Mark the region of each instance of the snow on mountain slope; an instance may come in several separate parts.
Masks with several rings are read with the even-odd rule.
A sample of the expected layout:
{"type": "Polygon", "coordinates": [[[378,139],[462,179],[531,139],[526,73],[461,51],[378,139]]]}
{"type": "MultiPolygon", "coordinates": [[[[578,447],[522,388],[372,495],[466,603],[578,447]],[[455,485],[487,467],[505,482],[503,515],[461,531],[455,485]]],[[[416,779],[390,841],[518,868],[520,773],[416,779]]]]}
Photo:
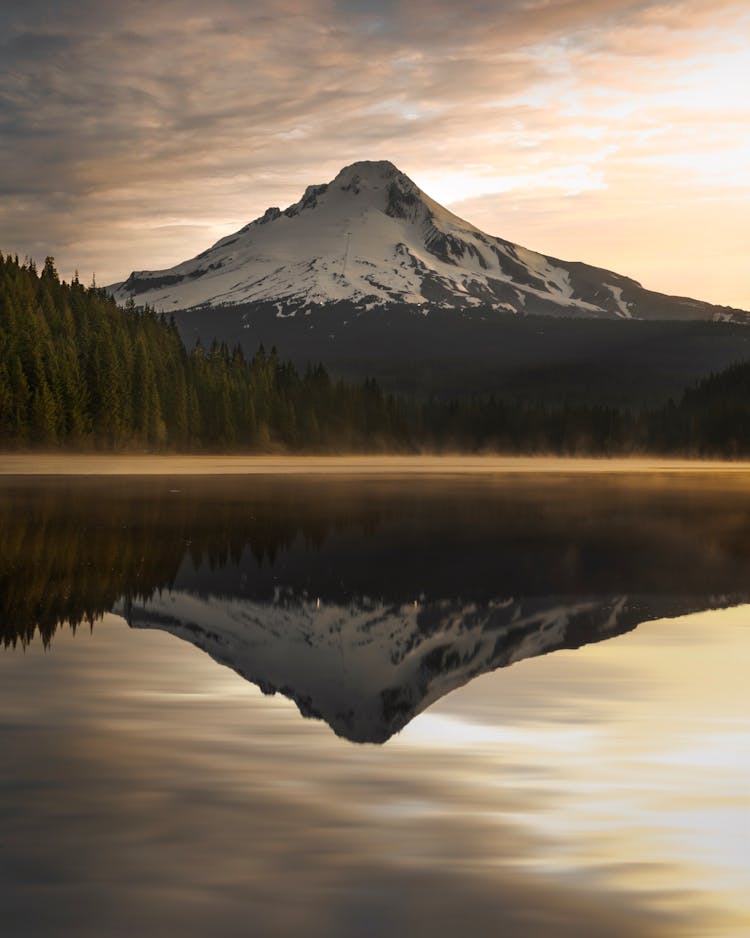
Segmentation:
{"type": "Polygon", "coordinates": [[[118,604],[115,611],[126,616],[132,627],[162,629],[190,642],[268,693],[281,693],[294,701],[304,716],[325,720],[336,734],[357,742],[384,742],[436,700],[480,674],[562,648],[574,648],[622,634],[645,620],[740,602],[737,597],[641,597],[637,596],[508,598],[483,603],[442,600],[396,606],[361,598],[346,605],[284,595],[269,603],[239,597],[219,596],[179,590],[156,594],[145,601],[118,604]]]}
{"type": "Polygon", "coordinates": [[[308,187],[301,200],[284,210],[269,208],[264,215],[192,259],[166,270],[133,272],[126,280],[109,288],[119,303],[130,300],[166,311],[212,306],[276,302],[281,316],[313,304],[347,303],[364,310],[396,303],[420,307],[480,307],[513,312],[625,318],[654,315],[643,295],[676,302],[680,310],[668,318],[723,318],[719,308],[648,293],[637,282],[608,271],[553,259],[488,235],[433,201],[390,162],[358,162],[342,169],[331,183],[308,187]]]}

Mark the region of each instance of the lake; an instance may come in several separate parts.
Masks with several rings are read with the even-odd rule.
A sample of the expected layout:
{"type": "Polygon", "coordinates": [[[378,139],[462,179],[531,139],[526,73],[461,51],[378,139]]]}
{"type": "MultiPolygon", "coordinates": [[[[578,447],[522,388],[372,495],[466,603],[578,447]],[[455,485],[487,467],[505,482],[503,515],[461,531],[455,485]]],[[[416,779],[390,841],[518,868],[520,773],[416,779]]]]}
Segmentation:
{"type": "Polygon", "coordinates": [[[653,465],[477,462],[389,463],[381,460],[286,465],[283,460],[259,461],[253,469],[215,461],[198,476],[187,461],[160,475],[155,461],[140,475],[56,475],[53,458],[39,477],[0,474],[0,934],[4,936],[124,936],[377,938],[426,935],[740,938],[750,933],[750,604],[750,469],[653,465]]]}

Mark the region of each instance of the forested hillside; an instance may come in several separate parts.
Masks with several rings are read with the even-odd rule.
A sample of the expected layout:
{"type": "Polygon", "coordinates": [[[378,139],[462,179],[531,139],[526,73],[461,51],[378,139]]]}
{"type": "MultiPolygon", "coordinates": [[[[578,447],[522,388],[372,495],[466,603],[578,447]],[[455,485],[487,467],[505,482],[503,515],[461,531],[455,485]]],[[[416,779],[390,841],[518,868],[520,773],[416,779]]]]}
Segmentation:
{"type": "Polygon", "coordinates": [[[240,348],[217,343],[187,350],[174,324],[150,309],[119,308],[102,289],[61,282],[50,257],[40,275],[33,263],[0,254],[0,447],[86,450],[215,452],[318,451],[446,451],[614,455],[644,452],[698,456],[745,456],[750,454],[750,364],[741,364],[707,378],[661,408],[638,409],[562,400],[552,405],[530,387],[524,397],[472,393],[472,387],[455,400],[406,398],[383,393],[374,380],[355,383],[332,379],[322,365],[308,366],[303,375],[276,353],[261,349],[248,360],[240,348]]]}
{"type": "Polygon", "coordinates": [[[302,376],[274,352],[259,351],[249,362],[239,348],[230,351],[224,344],[187,351],[174,326],[149,309],[120,309],[101,289],[84,287],[76,277],[70,285],[60,281],[52,258],[48,258],[40,275],[33,264],[0,254],[0,445],[11,446],[169,450],[266,449],[273,445],[291,449],[377,446],[406,436],[395,398],[384,396],[371,381],[355,387],[332,381],[322,367],[311,368],[302,376]]]}

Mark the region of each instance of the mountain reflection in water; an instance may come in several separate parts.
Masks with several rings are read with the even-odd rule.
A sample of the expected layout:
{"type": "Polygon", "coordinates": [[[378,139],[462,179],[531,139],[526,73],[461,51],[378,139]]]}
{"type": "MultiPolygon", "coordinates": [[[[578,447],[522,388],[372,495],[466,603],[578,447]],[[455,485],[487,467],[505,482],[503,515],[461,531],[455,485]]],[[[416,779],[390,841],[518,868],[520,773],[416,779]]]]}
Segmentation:
{"type": "Polygon", "coordinates": [[[750,549],[750,492],[741,478],[624,475],[580,477],[326,478],[284,477],[3,481],[0,497],[0,635],[5,644],[29,643],[37,631],[47,643],[62,623],[93,622],[110,610],[125,616],[132,627],[161,629],[191,642],[268,693],[279,692],[294,700],[303,715],[322,719],[339,735],[356,742],[384,742],[437,699],[483,673],[537,655],[611,638],[647,620],[747,602],[750,549]]]}

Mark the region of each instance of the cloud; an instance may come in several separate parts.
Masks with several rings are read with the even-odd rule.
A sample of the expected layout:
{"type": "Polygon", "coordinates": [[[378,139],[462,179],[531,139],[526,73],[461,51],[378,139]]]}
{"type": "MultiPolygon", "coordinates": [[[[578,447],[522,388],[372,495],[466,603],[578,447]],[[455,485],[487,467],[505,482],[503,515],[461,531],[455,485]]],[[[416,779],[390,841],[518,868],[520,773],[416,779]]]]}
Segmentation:
{"type": "MultiPolygon", "coordinates": [[[[422,185],[434,180],[436,197],[463,176],[468,184],[455,198],[506,191],[525,201],[529,192],[558,202],[579,191],[599,191],[600,218],[610,210],[610,199],[627,198],[626,177],[642,191],[658,193],[677,167],[703,188],[726,182],[723,168],[750,117],[742,92],[748,21],[741,3],[690,0],[659,4],[621,0],[473,2],[457,5],[447,0],[377,3],[361,0],[278,0],[251,4],[218,0],[209,8],[195,0],[125,4],[34,0],[0,18],[0,180],[0,249],[57,256],[61,271],[96,269],[100,282],[119,279],[134,268],[167,266],[194,254],[273,204],[290,204],[309,183],[330,180],[341,166],[358,158],[390,158],[422,185]]],[[[741,301],[739,269],[722,288],[698,285],[704,298],[741,301]]],[[[483,204],[482,223],[492,232],[513,238],[504,211],[488,217],[492,199],[483,204]]],[[[566,211],[549,217],[550,240],[570,224],[566,211]]],[[[739,173],[729,200],[747,197],[739,173]]],[[[600,238],[594,226],[589,239],[593,250],[600,238]]]]}

